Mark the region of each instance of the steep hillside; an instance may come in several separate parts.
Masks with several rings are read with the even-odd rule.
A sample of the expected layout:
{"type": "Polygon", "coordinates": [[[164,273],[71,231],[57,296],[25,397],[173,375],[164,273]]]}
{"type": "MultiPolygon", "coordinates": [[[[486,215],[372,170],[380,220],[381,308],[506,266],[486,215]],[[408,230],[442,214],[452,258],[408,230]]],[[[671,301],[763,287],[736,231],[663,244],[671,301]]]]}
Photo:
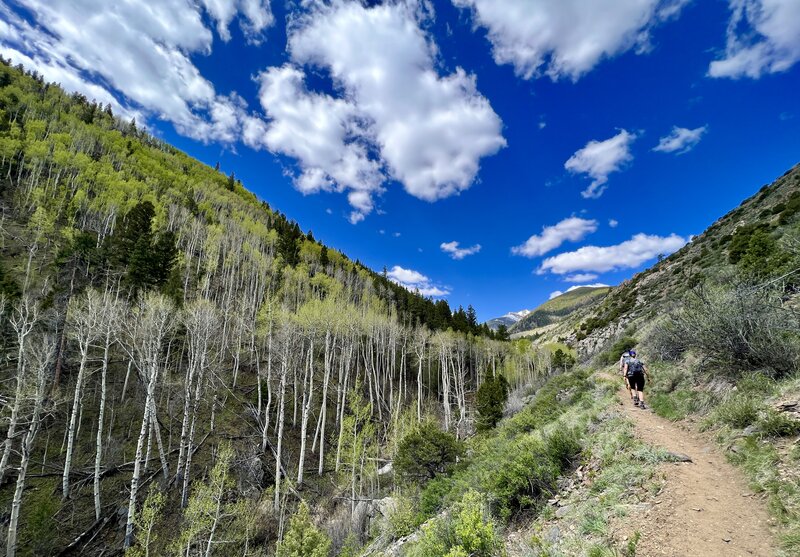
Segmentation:
{"type": "Polygon", "coordinates": [[[595,354],[627,327],[635,328],[674,308],[689,291],[703,284],[721,281],[740,281],[737,271],[749,262],[742,259],[751,242],[764,244],[765,255],[762,261],[755,256],[758,246],[754,245],[752,259],[763,267],[764,277],[770,274],[772,265],[788,272],[793,270],[783,266],[785,262],[791,260],[790,254],[798,242],[797,223],[800,216],[800,166],[795,166],[771,184],[765,185],[755,194],[742,202],[740,206],[714,222],[709,228],[681,249],[611,290],[606,298],[588,313],[577,326],[565,323],[554,328],[553,333],[574,345],[583,356],[595,354]]]}
{"type": "Polygon", "coordinates": [[[475,430],[475,392],[500,368],[512,386],[548,371],[549,351],[521,350],[499,341],[468,312],[414,294],[302,232],[300,226],[255,197],[234,176],[203,165],[96,104],[2,62],[0,66],[0,251],[0,530],[8,555],[110,555],[126,549],[133,555],[264,555],[273,552],[295,511],[302,517],[304,504],[325,510],[324,526],[332,552],[364,543],[370,533],[355,503],[379,497],[394,485],[381,471],[406,431],[424,419],[440,424],[443,434],[462,438],[475,430]]]}
{"type": "Polygon", "coordinates": [[[526,316],[521,319],[510,328],[511,333],[518,334],[530,332],[534,334],[541,329],[561,323],[570,322],[576,313],[598,304],[611,290],[607,287],[580,287],[560,295],[540,305],[526,316]]]}

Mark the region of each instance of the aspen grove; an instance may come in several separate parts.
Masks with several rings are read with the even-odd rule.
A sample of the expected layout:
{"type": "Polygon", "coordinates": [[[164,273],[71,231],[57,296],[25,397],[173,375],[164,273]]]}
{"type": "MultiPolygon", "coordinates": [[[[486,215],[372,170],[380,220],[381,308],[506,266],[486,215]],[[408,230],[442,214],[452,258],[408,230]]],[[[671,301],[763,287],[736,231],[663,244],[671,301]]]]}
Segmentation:
{"type": "Polygon", "coordinates": [[[552,373],[549,351],[501,339],[474,321],[474,314],[410,292],[327,246],[244,189],[235,176],[207,167],[113,114],[111,110],[4,63],[0,65],[0,242],[0,295],[3,358],[0,369],[0,508],[11,517],[2,524],[7,555],[55,554],[63,550],[98,556],[107,547],[128,549],[132,554],[263,555],[284,536],[291,514],[304,501],[327,500],[349,535],[365,536],[356,524],[359,503],[393,487],[390,466],[402,435],[422,420],[432,420],[461,440],[475,431],[475,393],[485,377],[503,373],[512,390],[552,373]]]}

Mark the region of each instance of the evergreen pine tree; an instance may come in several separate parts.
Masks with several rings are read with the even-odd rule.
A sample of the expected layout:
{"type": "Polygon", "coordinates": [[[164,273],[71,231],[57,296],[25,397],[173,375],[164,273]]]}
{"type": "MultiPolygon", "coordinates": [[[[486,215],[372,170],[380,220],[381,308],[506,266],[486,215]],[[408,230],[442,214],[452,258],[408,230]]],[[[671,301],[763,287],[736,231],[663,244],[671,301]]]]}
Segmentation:
{"type": "Polygon", "coordinates": [[[504,376],[500,374],[496,376],[489,374],[479,388],[476,394],[476,405],[478,414],[476,424],[479,431],[485,431],[494,428],[502,417],[505,404],[508,397],[508,384],[504,376]]]}

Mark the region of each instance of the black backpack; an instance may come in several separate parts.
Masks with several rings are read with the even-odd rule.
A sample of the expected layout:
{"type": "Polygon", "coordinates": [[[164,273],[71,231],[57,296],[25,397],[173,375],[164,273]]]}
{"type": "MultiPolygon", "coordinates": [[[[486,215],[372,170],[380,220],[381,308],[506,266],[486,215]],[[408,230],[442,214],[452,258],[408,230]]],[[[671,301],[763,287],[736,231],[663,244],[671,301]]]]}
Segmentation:
{"type": "Polygon", "coordinates": [[[627,376],[630,377],[638,374],[642,374],[644,371],[644,365],[639,359],[633,358],[627,361],[628,366],[627,371],[627,376]]]}

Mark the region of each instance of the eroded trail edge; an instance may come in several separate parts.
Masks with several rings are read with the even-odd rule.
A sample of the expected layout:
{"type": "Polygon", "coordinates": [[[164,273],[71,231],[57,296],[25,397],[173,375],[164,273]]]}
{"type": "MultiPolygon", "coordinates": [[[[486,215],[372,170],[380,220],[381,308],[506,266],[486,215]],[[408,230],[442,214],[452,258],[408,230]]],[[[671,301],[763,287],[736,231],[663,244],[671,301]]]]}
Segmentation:
{"type": "Polygon", "coordinates": [[[770,520],[763,500],[753,493],[742,474],[734,468],[714,446],[712,441],[693,431],[658,416],[650,410],[641,410],[633,406],[626,391],[622,390],[618,395],[624,414],[633,420],[637,436],[647,444],[663,448],[672,453],[687,455],[692,461],[663,464],[661,470],[665,477],[665,485],[649,509],[634,512],[625,519],[631,534],[637,529],[642,535],[636,554],[644,557],[659,556],[681,557],[688,556],[774,556],[777,552],[770,526],[770,520]]]}

